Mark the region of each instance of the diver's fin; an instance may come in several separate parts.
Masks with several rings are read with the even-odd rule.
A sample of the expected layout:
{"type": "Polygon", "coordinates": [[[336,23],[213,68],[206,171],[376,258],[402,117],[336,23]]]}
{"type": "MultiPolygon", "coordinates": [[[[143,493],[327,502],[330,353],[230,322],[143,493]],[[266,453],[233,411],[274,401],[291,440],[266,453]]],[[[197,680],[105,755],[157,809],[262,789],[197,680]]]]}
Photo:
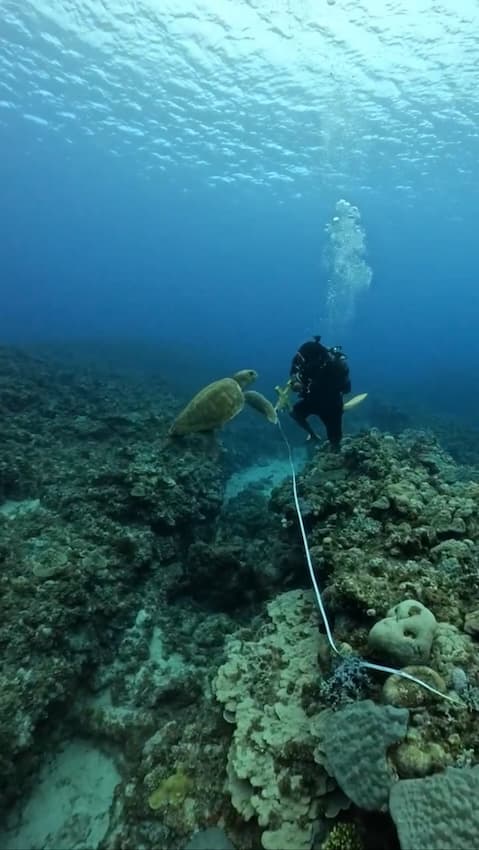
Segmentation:
{"type": "Polygon", "coordinates": [[[354,396],[347,401],[343,405],[343,410],[349,410],[354,408],[363,402],[367,397],[369,393],[362,393],[354,396]]]}

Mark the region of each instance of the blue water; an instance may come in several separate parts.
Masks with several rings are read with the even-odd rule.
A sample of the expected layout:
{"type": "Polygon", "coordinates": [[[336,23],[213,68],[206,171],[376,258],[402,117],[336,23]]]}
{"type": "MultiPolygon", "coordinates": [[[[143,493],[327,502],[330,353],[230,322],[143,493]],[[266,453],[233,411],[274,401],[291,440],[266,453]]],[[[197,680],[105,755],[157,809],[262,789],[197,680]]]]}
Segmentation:
{"type": "Polygon", "coordinates": [[[327,281],[322,262],[326,226],[340,197],[359,208],[373,280],[357,300],[353,318],[330,343],[342,343],[350,358],[354,389],[409,387],[419,396],[430,395],[452,412],[477,412],[478,319],[477,242],[479,135],[479,3],[475,0],[349,0],[202,0],[21,0],[0,0],[0,156],[1,284],[0,339],[4,342],[131,340],[170,346],[215,377],[226,368],[255,366],[267,387],[284,378],[296,346],[312,333],[324,332],[327,281]]]}

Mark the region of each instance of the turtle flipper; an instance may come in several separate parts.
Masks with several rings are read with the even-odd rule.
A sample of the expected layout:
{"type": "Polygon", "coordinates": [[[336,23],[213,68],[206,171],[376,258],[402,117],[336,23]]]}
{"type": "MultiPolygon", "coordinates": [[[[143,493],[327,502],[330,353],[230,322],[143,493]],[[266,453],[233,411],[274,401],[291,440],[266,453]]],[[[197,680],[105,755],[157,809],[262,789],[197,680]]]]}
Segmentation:
{"type": "Polygon", "coordinates": [[[245,401],[248,405],[260,413],[273,424],[277,424],[278,419],[276,409],[266,397],[257,391],[247,390],[243,392],[245,401]]]}

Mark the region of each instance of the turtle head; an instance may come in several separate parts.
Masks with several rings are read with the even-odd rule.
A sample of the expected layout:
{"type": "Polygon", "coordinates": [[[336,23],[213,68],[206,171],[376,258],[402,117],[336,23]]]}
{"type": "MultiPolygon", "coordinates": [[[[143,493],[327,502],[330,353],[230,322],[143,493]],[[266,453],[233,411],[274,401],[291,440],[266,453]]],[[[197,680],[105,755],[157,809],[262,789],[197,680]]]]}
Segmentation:
{"type": "Polygon", "coordinates": [[[258,374],[255,370],[249,369],[245,369],[235,373],[232,377],[239,385],[242,389],[257,379],[258,374]]]}

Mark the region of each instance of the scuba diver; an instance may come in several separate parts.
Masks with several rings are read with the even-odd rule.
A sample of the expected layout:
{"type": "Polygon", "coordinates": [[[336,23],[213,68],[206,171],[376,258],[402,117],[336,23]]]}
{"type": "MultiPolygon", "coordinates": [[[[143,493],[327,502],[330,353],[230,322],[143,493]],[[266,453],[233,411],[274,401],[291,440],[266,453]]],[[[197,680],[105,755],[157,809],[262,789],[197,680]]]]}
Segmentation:
{"type": "Polygon", "coordinates": [[[332,448],[338,451],[342,435],[343,394],[352,391],[347,360],[340,347],[328,348],[321,344],[320,336],[314,336],[313,341],[309,341],[300,346],[292,361],[290,372],[290,388],[301,396],[291,411],[291,416],[308,434],[308,439],[319,440],[318,436],[307,421],[307,417],[314,415],[318,416],[326,427],[327,437],[332,448]]]}

